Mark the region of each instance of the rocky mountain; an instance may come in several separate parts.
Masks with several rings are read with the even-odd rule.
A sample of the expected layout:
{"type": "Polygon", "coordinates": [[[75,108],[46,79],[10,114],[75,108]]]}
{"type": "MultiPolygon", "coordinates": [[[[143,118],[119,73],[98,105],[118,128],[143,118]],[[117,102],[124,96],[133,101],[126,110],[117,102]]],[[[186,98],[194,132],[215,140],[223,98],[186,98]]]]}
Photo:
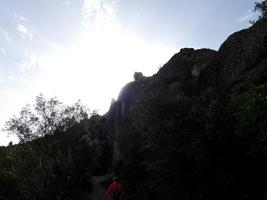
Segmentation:
{"type": "Polygon", "coordinates": [[[93,112],[89,114],[79,102],[72,106],[63,106],[54,98],[47,100],[41,95],[36,97],[35,113],[25,106],[20,113],[20,117],[14,117],[7,123],[11,132],[19,136],[21,143],[0,148],[0,200],[59,199],[103,199],[112,176],[116,176],[123,185],[123,200],[223,200],[227,199],[244,200],[267,200],[267,60],[267,33],[266,0],[261,3],[256,3],[256,8],[262,12],[262,17],[249,28],[232,34],[221,46],[219,50],[183,48],[168,61],[157,73],[150,77],[146,77],[140,72],[134,73],[134,80],[123,87],[117,100],[113,101],[108,112],[102,117],[93,112]]]}
{"type": "MultiPolygon", "coordinates": [[[[156,74],[150,77],[145,77],[139,72],[134,75],[135,81],[128,83],[121,91],[117,101],[112,104],[109,111],[105,116],[108,133],[112,141],[114,141],[115,135],[118,134],[118,128],[123,121],[126,113],[129,113],[139,99],[150,94],[157,93],[164,95],[164,98],[174,95],[184,94],[188,96],[195,95],[199,95],[211,88],[221,95],[227,95],[236,92],[238,93],[248,89],[252,85],[266,84],[267,78],[267,21],[259,21],[251,27],[232,34],[221,46],[218,51],[207,49],[200,49],[186,48],[182,49],[169,60],[156,74]]],[[[118,152],[115,147],[114,152],[118,152]]]]}
{"type": "Polygon", "coordinates": [[[267,177],[265,170],[267,166],[267,120],[267,20],[261,19],[249,28],[232,34],[221,46],[218,50],[185,48],[171,58],[157,73],[150,77],[144,77],[141,72],[134,73],[134,81],[127,84],[123,87],[117,100],[112,103],[107,114],[103,116],[105,127],[113,153],[113,166],[116,174],[116,165],[120,167],[117,173],[121,176],[128,188],[132,188],[127,193],[131,199],[223,199],[266,199],[267,191],[267,184],[263,182],[267,177]]]}

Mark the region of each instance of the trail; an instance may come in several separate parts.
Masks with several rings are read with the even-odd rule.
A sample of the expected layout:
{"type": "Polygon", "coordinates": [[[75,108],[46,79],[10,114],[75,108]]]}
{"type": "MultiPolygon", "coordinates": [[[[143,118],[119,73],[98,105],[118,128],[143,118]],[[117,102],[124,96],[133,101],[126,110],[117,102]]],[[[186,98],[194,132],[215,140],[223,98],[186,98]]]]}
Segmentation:
{"type": "Polygon", "coordinates": [[[92,176],[91,185],[92,183],[92,191],[91,193],[84,196],[84,200],[106,200],[105,196],[107,188],[108,187],[102,184],[100,184],[110,179],[110,174],[105,174],[107,175],[97,176],[92,176]]]}

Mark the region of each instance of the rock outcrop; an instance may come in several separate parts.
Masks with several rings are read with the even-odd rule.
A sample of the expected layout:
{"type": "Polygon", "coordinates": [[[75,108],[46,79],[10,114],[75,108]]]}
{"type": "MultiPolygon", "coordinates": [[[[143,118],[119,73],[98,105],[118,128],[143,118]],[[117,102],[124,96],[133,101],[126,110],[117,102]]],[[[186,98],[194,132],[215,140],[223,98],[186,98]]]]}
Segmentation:
{"type": "MultiPolygon", "coordinates": [[[[169,60],[156,74],[150,77],[145,77],[140,73],[134,74],[135,81],[129,83],[122,89],[117,101],[111,105],[110,109],[104,117],[106,121],[106,128],[114,148],[114,152],[116,152],[116,142],[114,143],[116,136],[119,132],[118,128],[123,121],[126,114],[130,112],[132,108],[140,98],[150,94],[158,93],[167,98],[173,95],[197,95],[210,88],[215,90],[222,95],[226,95],[235,92],[241,92],[247,89],[250,85],[266,84],[267,76],[267,21],[261,20],[249,28],[232,34],[221,46],[218,51],[207,49],[200,49],[196,50],[191,48],[186,48],[182,49],[169,60]]],[[[118,159],[118,154],[114,153],[114,159],[118,159]]]]}
{"type": "Polygon", "coordinates": [[[207,85],[216,86],[222,92],[236,92],[247,89],[251,84],[255,84],[266,83],[267,73],[266,69],[267,49],[267,20],[258,22],[250,28],[237,32],[231,35],[220,47],[215,61],[203,71],[201,76],[202,84],[207,85]]]}

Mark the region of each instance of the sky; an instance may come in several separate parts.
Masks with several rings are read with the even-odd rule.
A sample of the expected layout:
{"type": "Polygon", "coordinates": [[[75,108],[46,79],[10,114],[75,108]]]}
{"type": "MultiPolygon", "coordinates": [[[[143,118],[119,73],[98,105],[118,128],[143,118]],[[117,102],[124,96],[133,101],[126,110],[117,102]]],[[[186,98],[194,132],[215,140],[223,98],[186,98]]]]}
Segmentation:
{"type": "Polygon", "coordinates": [[[48,97],[56,97],[66,104],[74,103],[79,99],[92,110],[97,110],[101,114],[107,113],[112,97],[116,99],[122,87],[128,82],[132,81],[134,72],[141,72],[146,76],[150,76],[156,73],[158,69],[183,47],[204,48],[218,49],[223,41],[232,33],[241,29],[249,27],[249,20],[257,16],[252,12],[255,0],[105,0],[0,0],[0,121],[0,145],[7,145],[10,141],[17,142],[15,136],[8,136],[3,130],[5,121],[17,114],[26,103],[33,104],[36,96],[41,93],[48,97]]]}

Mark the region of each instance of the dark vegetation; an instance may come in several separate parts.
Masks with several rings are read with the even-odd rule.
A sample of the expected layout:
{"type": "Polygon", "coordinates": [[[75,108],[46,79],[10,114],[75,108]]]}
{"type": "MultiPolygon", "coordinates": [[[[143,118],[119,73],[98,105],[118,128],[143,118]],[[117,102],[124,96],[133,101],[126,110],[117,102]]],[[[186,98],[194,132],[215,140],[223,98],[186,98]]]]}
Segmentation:
{"type": "Polygon", "coordinates": [[[89,190],[91,186],[91,175],[105,175],[112,166],[114,175],[119,177],[125,188],[125,199],[134,200],[178,199],[185,200],[222,200],[227,199],[246,200],[267,199],[267,73],[267,35],[266,0],[256,4],[255,9],[261,13],[259,20],[251,28],[232,34],[218,51],[206,49],[195,50],[187,48],[182,50],[177,54],[152,77],[145,77],[140,73],[135,73],[134,77],[135,81],[128,84],[124,87],[117,101],[113,102],[108,113],[102,116],[90,112],[79,102],[71,106],[65,106],[55,98],[45,99],[41,94],[37,98],[33,109],[29,106],[24,107],[19,116],[11,118],[6,124],[6,130],[18,136],[21,143],[0,148],[0,199],[6,200],[57,199],[80,199],[76,196],[83,190],[89,190]]]}
{"type": "Polygon", "coordinates": [[[107,142],[100,116],[95,113],[88,113],[87,109],[78,102],[72,106],[64,106],[56,98],[46,99],[41,95],[36,98],[34,113],[29,106],[22,109],[19,117],[14,117],[7,122],[6,128],[20,138],[21,143],[17,145],[11,144],[7,147],[0,148],[0,199],[6,200],[25,199],[77,199],[76,195],[80,193],[84,190],[90,190],[90,179],[92,174],[106,173],[109,161],[108,159],[107,142]]]}
{"type": "Polygon", "coordinates": [[[266,140],[267,120],[267,90],[266,86],[253,87],[241,94],[232,95],[225,99],[210,91],[199,96],[187,96],[181,95],[165,99],[162,94],[149,96],[141,100],[125,121],[120,131],[120,143],[121,161],[119,161],[120,174],[127,185],[127,192],[132,199],[230,199],[265,199],[263,195],[267,193],[267,171],[267,145],[266,140]]]}
{"type": "Polygon", "coordinates": [[[263,19],[267,17],[267,1],[265,0],[264,0],[260,2],[256,2],[255,5],[255,11],[258,11],[260,13],[259,20],[263,19]]]}

